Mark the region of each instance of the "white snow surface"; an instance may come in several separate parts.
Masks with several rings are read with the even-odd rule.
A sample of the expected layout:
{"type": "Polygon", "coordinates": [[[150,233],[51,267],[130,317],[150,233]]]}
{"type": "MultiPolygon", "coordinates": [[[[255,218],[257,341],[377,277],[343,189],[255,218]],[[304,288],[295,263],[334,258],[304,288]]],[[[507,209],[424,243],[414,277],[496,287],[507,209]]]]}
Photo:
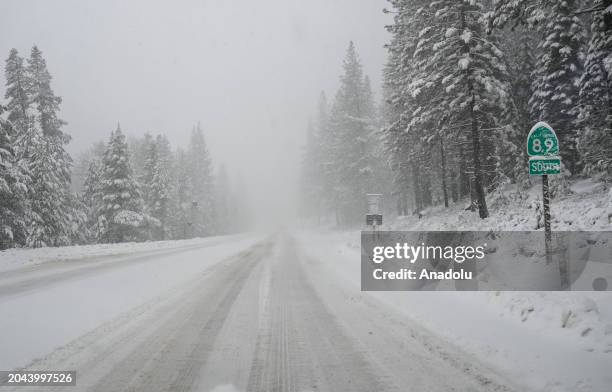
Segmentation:
{"type": "MultiPolygon", "coordinates": [[[[609,391],[612,379],[609,371],[612,367],[612,293],[556,292],[368,292],[374,297],[384,302],[446,340],[478,358],[485,364],[536,390],[551,392],[570,391],[609,391]]],[[[309,232],[299,235],[305,250],[311,257],[328,259],[328,270],[356,290],[360,289],[360,232],[322,232],[316,235],[309,232]]]]}
{"type": "MultiPolygon", "coordinates": [[[[489,365],[537,390],[549,392],[569,391],[576,392],[610,391],[612,377],[612,292],[496,292],[370,292],[369,294],[387,303],[489,365]]],[[[477,212],[465,211],[466,203],[459,203],[449,208],[438,207],[425,210],[421,219],[415,216],[394,218],[382,230],[489,230],[512,231],[534,230],[536,225],[534,201],[541,201],[541,185],[539,181],[520,198],[516,194],[516,188],[508,187],[502,192],[489,198],[491,218],[479,219],[477,212]]],[[[553,230],[588,230],[593,231],[612,230],[609,215],[612,211],[612,189],[609,194],[602,184],[591,180],[581,180],[571,184],[571,194],[554,199],[551,205],[553,230]]],[[[360,233],[323,230],[319,234],[301,233],[301,240],[312,257],[328,259],[330,273],[335,274],[357,290],[360,286],[360,233]]]]}
{"type": "Polygon", "coordinates": [[[5,285],[17,285],[30,279],[42,278],[33,289],[13,295],[0,292],[0,318],[0,369],[11,369],[23,367],[127,311],[156,298],[162,299],[170,292],[224,259],[260,241],[262,237],[254,235],[239,235],[192,240],[84,246],[3,251],[0,263],[5,269],[0,275],[0,289],[5,285]],[[111,268],[65,280],[55,286],[44,281],[78,269],[83,270],[83,262],[90,263],[92,267],[115,263],[111,268]],[[30,266],[46,267],[32,272],[30,266]],[[54,268],[53,264],[58,262],[63,265],[54,268]],[[132,261],[141,254],[139,262],[132,261]],[[28,273],[21,276],[22,269],[28,273]],[[100,260],[99,256],[110,256],[100,260]]]}
{"type": "MultiPolygon", "coordinates": [[[[399,217],[389,224],[385,226],[384,230],[461,230],[484,231],[494,230],[503,231],[528,231],[535,230],[537,219],[534,206],[542,201],[542,191],[539,181],[535,181],[535,185],[519,195],[514,185],[508,186],[501,192],[489,196],[487,200],[491,216],[486,219],[480,219],[477,213],[465,210],[469,202],[460,202],[446,209],[442,206],[433,207],[420,212],[424,218],[420,219],[416,216],[399,217]]],[[[551,222],[553,231],[603,231],[612,230],[612,225],[608,217],[612,212],[612,189],[609,194],[602,183],[589,180],[573,182],[570,187],[571,193],[567,195],[563,195],[551,200],[551,222]]]]}
{"type": "Polygon", "coordinates": [[[208,237],[184,240],[172,241],[131,242],[116,244],[102,244],[75,246],[34,248],[12,248],[0,252],[0,272],[4,272],[21,268],[28,266],[33,266],[50,262],[82,260],[95,259],[108,256],[133,255],[133,253],[165,250],[216,243],[221,240],[227,240],[227,237],[208,237]]]}

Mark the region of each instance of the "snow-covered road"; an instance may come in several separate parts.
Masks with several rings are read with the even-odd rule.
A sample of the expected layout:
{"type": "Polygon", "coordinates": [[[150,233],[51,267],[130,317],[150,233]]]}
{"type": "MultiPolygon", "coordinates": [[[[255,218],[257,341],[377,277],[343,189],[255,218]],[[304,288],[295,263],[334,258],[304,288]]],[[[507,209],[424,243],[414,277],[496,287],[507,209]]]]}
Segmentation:
{"type": "Polygon", "coordinates": [[[311,257],[299,238],[283,233],[267,237],[241,237],[148,255],[137,254],[71,266],[48,266],[0,276],[0,370],[26,366],[31,369],[77,370],[77,386],[70,391],[369,391],[525,391],[518,380],[512,380],[490,369],[482,362],[428,331],[383,301],[356,290],[330,269],[331,260],[311,257]]]}

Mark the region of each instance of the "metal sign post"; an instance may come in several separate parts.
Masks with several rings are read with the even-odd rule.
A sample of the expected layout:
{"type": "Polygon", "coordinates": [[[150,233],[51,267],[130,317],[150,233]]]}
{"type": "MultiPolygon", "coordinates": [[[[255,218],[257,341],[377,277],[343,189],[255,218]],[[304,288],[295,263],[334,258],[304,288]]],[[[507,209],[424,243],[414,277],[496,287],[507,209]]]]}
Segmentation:
{"type": "MultiPolygon", "coordinates": [[[[527,140],[527,152],[529,156],[529,175],[542,176],[542,190],[544,217],[545,240],[546,262],[548,264],[552,262],[552,240],[550,208],[550,197],[548,175],[560,174],[561,170],[561,160],[559,156],[559,142],[556,134],[552,127],[544,122],[538,122],[530,131],[527,140]]],[[[567,287],[567,274],[563,272],[566,268],[560,264],[561,280],[562,287],[567,287]]]]}
{"type": "Polygon", "coordinates": [[[373,233],[377,231],[377,226],[382,226],[383,221],[382,208],[382,194],[367,194],[366,196],[368,208],[368,212],[366,215],[366,226],[372,226],[373,233]]]}
{"type": "Polygon", "coordinates": [[[552,235],[551,231],[550,214],[550,199],[549,188],[548,175],[542,175],[543,204],[544,216],[545,240],[546,262],[549,265],[552,261],[552,235]]]}

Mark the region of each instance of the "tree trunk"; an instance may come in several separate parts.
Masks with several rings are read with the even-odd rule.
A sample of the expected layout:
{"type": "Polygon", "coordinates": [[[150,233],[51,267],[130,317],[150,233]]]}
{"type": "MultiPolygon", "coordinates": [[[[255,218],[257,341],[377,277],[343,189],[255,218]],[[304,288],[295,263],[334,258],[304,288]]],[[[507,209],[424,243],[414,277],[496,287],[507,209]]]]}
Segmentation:
{"type": "Polygon", "coordinates": [[[476,196],[476,200],[478,204],[479,216],[483,219],[488,217],[489,215],[486,203],[485,192],[484,193],[482,172],[480,160],[480,133],[478,128],[478,124],[474,107],[475,103],[474,102],[475,98],[472,94],[472,99],[470,105],[470,113],[472,121],[472,128],[471,132],[472,136],[473,150],[474,176],[474,189],[476,196]]]}
{"type": "Polygon", "coordinates": [[[446,160],[445,156],[444,145],[442,136],[441,135],[439,139],[440,143],[441,164],[442,174],[441,172],[442,178],[442,187],[444,199],[445,208],[449,208],[449,200],[447,191],[446,174],[446,160]]]}
{"type": "MultiPolygon", "coordinates": [[[[469,113],[471,120],[471,131],[473,150],[473,162],[474,166],[473,183],[476,200],[479,211],[479,215],[481,219],[487,218],[489,215],[486,203],[485,194],[483,186],[483,179],[480,158],[480,134],[475,109],[475,96],[473,82],[473,70],[471,66],[468,66],[466,70],[468,83],[468,94],[471,98],[470,102],[469,113]]],[[[465,3],[461,10],[461,19],[462,29],[465,29],[465,3]]],[[[463,51],[464,53],[469,55],[471,50],[468,43],[465,43],[463,51]]]]}
{"type": "Polygon", "coordinates": [[[412,166],[413,187],[415,206],[415,212],[420,212],[423,206],[422,205],[421,195],[420,182],[419,180],[420,176],[419,163],[413,161],[412,166]]]}

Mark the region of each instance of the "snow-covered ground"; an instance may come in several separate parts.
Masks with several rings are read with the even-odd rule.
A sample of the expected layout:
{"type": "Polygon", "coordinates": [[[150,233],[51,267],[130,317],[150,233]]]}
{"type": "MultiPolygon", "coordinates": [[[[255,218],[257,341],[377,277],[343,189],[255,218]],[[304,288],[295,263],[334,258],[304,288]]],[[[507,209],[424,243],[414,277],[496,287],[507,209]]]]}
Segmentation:
{"type": "MultiPolygon", "coordinates": [[[[487,200],[491,216],[486,219],[480,219],[477,213],[464,210],[467,206],[465,202],[460,202],[446,209],[442,206],[424,209],[421,220],[416,216],[399,217],[384,227],[388,230],[457,230],[486,231],[490,230],[511,231],[523,231],[536,230],[538,215],[536,209],[542,198],[542,187],[536,180],[536,185],[520,194],[516,191],[516,186],[510,185],[498,194],[490,195],[487,200]]],[[[553,231],[561,231],[568,230],[572,231],[583,230],[589,231],[612,230],[612,190],[606,191],[603,184],[589,179],[576,181],[570,185],[571,193],[559,196],[551,201],[551,225],[553,231]]]]}
{"type": "Polygon", "coordinates": [[[4,272],[29,266],[34,266],[49,262],[92,261],[96,261],[108,256],[124,256],[142,252],[151,252],[175,249],[189,247],[196,247],[216,243],[222,241],[226,241],[229,237],[209,237],[205,238],[198,238],[186,240],[170,241],[163,241],[135,242],[115,244],[102,244],[75,246],[35,248],[12,248],[0,252],[0,272],[4,272]]]}
{"type": "Polygon", "coordinates": [[[149,243],[15,250],[3,252],[0,265],[11,265],[0,276],[0,369],[9,369],[24,366],[63,345],[125,312],[150,301],[167,296],[170,292],[217,263],[260,240],[261,236],[232,236],[182,241],[153,242],[149,243]]]}
{"type": "MultiPolygon", "coordinates": [[[[556,292],[369,292],[370,295],[409,317],[432,332],[455,344],[513,379],[521,380],[536,390],[555,391],[607,391],[612,383],[612,376],[608,373],[612,365],[612,293],[556,292]]],[[[299,235],[306,252],[314,258],[328,260],[329,273],[335,275],[356,291],[360,288],[360,261],[359,232],[323,232],[316,234],[310,232],[299,235]]]]}
{"type": "MultiPolygon", "coordinates": [[[[322,229],[297,232],[294,241],[291,235],[242,235],[193,240],[7,251],[0,253],[0,368],[70,368],[79,371],[79,390],[164,390],[168,383],[178,383],[187,390],[199,386],[206,391],[220,385],[234,384],[238,389],[269,390],[278,387],[275,381],[329,390],[341,390],[350,380],[361,380],[364,384],[351,390],[397,390],[396,386],[438,391],[450,390],[508,391],[529,389],[548,392],[608,392],[612,381],[612,293],[574,292],[360,292],[360,232],[322,229]],[[192,363],[203,363],[198,371],[191,370],[192,363]]],[[[397,219],[386,228],[420,230],[444,229],[529,230],[533,224],[531,202],[538,192],[535,186],[527,198],[510,200],[503,209],[492,208],[493,216],[483,222],[461,206],[427,211],[424,218],[397,219]]],[[[608,194],[599,185],[586,181],[574,184],[574,194],[553,201],[553,213],[558,214],[552,227],[607,230],[608,194]]]]}
{"type": "MultiPolygon", "coordinates": [[[[612,292],[370,292],[369,294],[386,303],[505,374],[522,381],[537,390],[550,391],[609,391],[612,384],[612,292]]],[[[541,200],[539,183],[523,195],[522,200],[516,197],[515,190],[506,189],[504,200],[490,198],[492,217],[481,221],[477,213],[465,211],[464,202],[446,209],[439,207],[426,210],[423,217],[401,217],[384,226],[385,230],[534,230],[536,226],[535,201],[541,200]]],[[[612,212],[612,192],[610,196],[600,183],[584,180],[572,184],[572,193],[552,201],[552,230],[612,230],[608,215],[612,212]]],[[[322,230],[317,234],[306,232],[301,234],[300,239],[312,257],[329,259],[329,270],[357,290],[360,286],[360,235],[359,231],[347,232],[322,230]]]]}
{"type": "MultiPolygon", "coordinates": [[[[0,323],[1,346],[0,366],[10,368],[28,364],[27,369],[76,369],[78,376],[75,391],[100,392],[123,390],[151,392],[173,390],[215,391],[224,390],[241,391],[304,390],[369,392],[374,391],[423,390],[442,392],[453,390],[488,392],[493,389],[500,392],[523,391],[522,382],[490,369],[480,361],[426,331],[397,309],[397,305],[379,301],[353,285],[346,285],[344,276],[328,273],[330,265],[342,264],[335,254],[325,253],[321,259],[311,259],[303,252],[312,245],[285,232],[264,239],[248,238],[152,258],[141,264],[139,256],[124,260],[121,266],[63,279],[59,285],[44,281],[16,294],[0,281],[0,310],[5,317],[0,323]]],[[[325,238],[308,237],[323,249],[326,245],[325,238]]],[[[9,283],[17,291],[25,287],[9,283]]]]}

